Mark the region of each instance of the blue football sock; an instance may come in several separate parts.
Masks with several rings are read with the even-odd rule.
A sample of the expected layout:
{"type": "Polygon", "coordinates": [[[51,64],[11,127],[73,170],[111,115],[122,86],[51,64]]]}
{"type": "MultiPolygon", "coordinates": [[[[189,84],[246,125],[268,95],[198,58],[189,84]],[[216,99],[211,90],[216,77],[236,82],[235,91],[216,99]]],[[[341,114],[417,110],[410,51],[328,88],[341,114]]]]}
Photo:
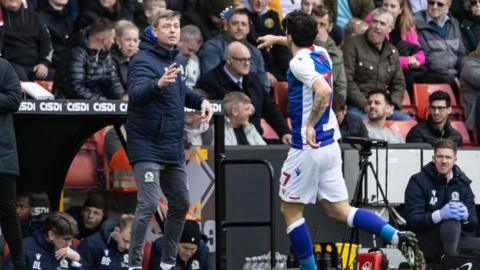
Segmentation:
{"type": "Polygon", "coordinates": [[[293,249],[296,255],[300,262],[301,270],[317,270],[315,263],[313,255],[313,245],[308,228],[307,227],[303,218],[291,224],[287,229],[287,232],[291,241],[293,249]]]}
{"type": "Polygon", "coordinates": [[[360,208],[353,208],[353,206],[348,218],[348,225],[357,227],[371,233],[379,236],[383,239],[390,242],[396,236],[397,230],[393,227],[387,223],[376,214],[368,210],[360,208]]]}

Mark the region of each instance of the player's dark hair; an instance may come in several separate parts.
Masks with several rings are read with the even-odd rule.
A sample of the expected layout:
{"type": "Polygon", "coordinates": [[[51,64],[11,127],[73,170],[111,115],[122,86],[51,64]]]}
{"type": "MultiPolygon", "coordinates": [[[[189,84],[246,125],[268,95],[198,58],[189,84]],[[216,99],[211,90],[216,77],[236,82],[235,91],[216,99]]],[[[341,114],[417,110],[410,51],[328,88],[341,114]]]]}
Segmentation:
{"type": "Polygon", "coordinates": [[[346,104],[345,99],[342,95],[334,94],[332,104],[332,108],[334,112],[336,112],[344,110],[346,108],[346,104]]]}
{"type": "Polygon", "coordinates": [[[312,46],[316,36],[318,33],[317,24],[311,16],[302,12],[298,10],[289,13],[285,19],[285,23],[287,35],[290,35],[294,44],[299,47],[308,47],[312,46]]]}
{"type": "Polygon", "coordinates": [[[46,235],[49,231],[53,231],[57,235],[62,236],[66,236],[68,235],[73,236],[78,234],[78,230],[77,223],[70,215],[64,212],[52,212],[46,216],[41,232],[46,235]]]}

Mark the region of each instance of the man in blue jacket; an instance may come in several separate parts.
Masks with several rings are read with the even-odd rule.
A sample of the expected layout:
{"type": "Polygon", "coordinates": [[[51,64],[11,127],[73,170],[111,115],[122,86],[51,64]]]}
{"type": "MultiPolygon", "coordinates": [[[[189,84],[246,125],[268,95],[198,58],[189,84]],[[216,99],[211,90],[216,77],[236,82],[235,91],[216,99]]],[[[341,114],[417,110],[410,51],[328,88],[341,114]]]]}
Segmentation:
{"type": "Polygon", "coordinates": [[[111,220],[104,222],[98,232],[82,240],[78,247],[78,251],[82,259],[82,265],[87,269],[101,269],[124,270],[128,270],[128,252],[131,236],[131,230],[134,216],[130,214],[125,214],[120,217],[119,222],[111,220]]]}
{"type": "MultiPolygon", "coordinates": [[[[201,239],[202,235],[200,231],[199,225],[196,221],[188,220],[185,223],[184,229],[178,246],[178,253],[176,261],[177,269],[180,270],[213,270],[212,263],[210,257],[210,252],[205,242],[201,239]]],[[[153,241],[148,270],[160,270],[160,261],[162,248],[165,244],[164,237],[161,237],[153,241]]]]}
{"type": "Polygon", "coordinates": [[[455,143],[449,139],[442,139],[435,142],[433,160],[422,168],[421,172],[412,176],[405,191],[405,211],[408,227],[416,233],[421,248],[424,253],[426,261],[430,266],[439,263],[442,255],[455,255],[461,249],[480,251],[480,239],[476,238],[461,237],[462,230],[473,231],[478,227],[478,220],[475,207],[474,195],[470,186],[472,181],[455,164],[457,160],[456,155],[457,149],[455,143]]]}
{"type": "Polygon", "coordinates": [[[169,270],[175,266],[177,253],[177,245],[180,239],[187,212],[189,208],[189,199],[185,167],[185,160],[182,139],[184,124],[184,106],[200,110],[203,122],[209,121],[212,115],[212,108],[208,101],[185,85],[184,76],[180,73],[184,69],[175,62],[178,54],[177,46],[180,36],[180,16],[177,12],[166,10],[156,14],[152,20],[151,31],[146,33],[147,37],[139,45],[140,50],[129,64],[128,77],[129,100],[127,124],[126,126],[128,139],[127,148],[130,162],[133,166],[138,189],[138,199],[133,226],[131,244],[129,254],[129,263],[130,269],[141,269],[145,237],[150,220],[158,205],[161,188],[168,200],[168,211],[164,234],[165,244],[162,251],[161,266],[162,270],[169,270]]]}

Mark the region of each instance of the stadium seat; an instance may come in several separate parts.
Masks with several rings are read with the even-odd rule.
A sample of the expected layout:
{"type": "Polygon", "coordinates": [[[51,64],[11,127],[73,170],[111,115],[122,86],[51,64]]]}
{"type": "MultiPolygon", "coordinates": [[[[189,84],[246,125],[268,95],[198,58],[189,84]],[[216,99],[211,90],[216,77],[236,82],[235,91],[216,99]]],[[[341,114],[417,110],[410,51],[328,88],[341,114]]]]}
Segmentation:
{"type": "Polygon", "coordinates": [[[263,130],[262,138],[263,136],[265,139],[274,140],[278,140],[279,138],[279,137],[273,128],[262,118],[261,121],[261,126],[263,130]]]}
{"type": "Polygon", "coordinates": [[[402,106],[401,111],[408,114],[413,117],[416,117],[417,113],[417,107],[411,103],[411,99],[409,94],[406,90],[404,93],[404,96],[402,102],[402,106]]]}
{"type": "Polygon", "coordinates": [[[67,175],[65,179],[64,188],[76,188],[80,189],[87,188],[93,188],[97,186],[97,156],[95,144],[93,142],[87,141],[81,148],[76,155],[73,160],[68,171],[67,175]]]}
{"type": "Polygon", "coordinates": [[[464,147],[473,146],[475,145],[470,136],[464,122],[459,120],[454,120],[450,122],[453,128],[457,130],[461,134],[463,138],[462,143],[464,147]]]}
{"type": "Polygon", "coordinates": [[[279,81],[273,85],[272,96],[277,106],[278,110],[282,113],[284,117],[288,117],[288,83],[279,81]]]}
{"type": "Polygon", "coordinates": [[[414,120],[404,121],[387,120],[385,124],[385,126],[393,130],[397,131],[401,134],[404,139],[406,139],[406,137],[411,128],[417,124],[417,121],[414,120]]]}
{"type": "Polygon", "coordinates": [[[38,84],[47,90],[51,93],[52,93],[53,89],[53,81],[43,80],[37,80],[34,82],[38,84]]]}
{"type": "Polygon", "coordinates": [[[414,103],[417,108],[417,117],[419,120],[423,120],[427,118],[428,114],[429,100],[428,102],[429,97],[433,92],[441,90],[448,93],[451,99],[452,112],[452,116],[456,119],[462,119],[463,115],[463,108],[460,106],[458,104],[452,89],[451,89],[450,85],[446,84],[414,84],[414,103]]]}
{"type": "Polygon", "coordinates": [[[142,263],[142,269],[148,269],[151,254],[152,246],[152,242],[150,241],[146,241],[144,247],[144,253],[142,263]]]}

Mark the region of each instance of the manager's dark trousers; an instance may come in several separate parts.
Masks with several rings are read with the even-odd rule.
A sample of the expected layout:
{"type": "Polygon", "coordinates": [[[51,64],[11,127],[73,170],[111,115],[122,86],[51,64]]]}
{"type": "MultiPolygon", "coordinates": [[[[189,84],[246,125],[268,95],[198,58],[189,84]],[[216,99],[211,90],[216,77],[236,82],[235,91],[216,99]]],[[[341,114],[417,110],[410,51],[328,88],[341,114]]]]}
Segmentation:
{"type": "Polygon", "coordinates": [[[0,174],[0,223],[5,240],[9,247],[13,263],[16,270],[26,270],[26,268],[23,251],[22,233],[18,217],[16,213],[16,178],[14,175],[6,174],[0,174]]]}
{"type": "Polygon", "coordinates": [[[427,264],[439,264],[441,260],[442,255],[457,255],[460,250],[471,251],[480,250],[480,238],[468,237],[461,237],[461,224],[459,221],[451,220],[446,220],[433,228],[422,232],[417,232],[417,236],[421,250],[423,251],[427,264]]]}

